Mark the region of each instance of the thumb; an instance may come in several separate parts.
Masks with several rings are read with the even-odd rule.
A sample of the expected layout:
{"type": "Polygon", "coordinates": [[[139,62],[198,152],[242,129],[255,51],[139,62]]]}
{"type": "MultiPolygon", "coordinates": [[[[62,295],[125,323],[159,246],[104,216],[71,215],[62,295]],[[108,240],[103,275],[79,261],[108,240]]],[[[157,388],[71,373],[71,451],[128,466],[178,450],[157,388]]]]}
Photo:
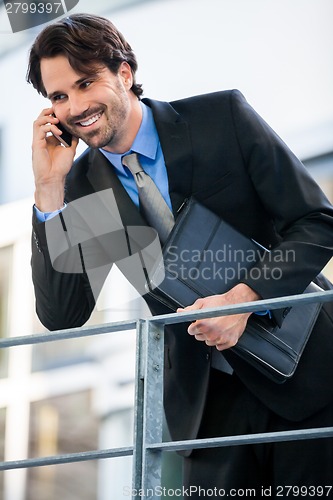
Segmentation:
{"type": "Polygon", "coordinates": [[[179,308],[178,307],[177,312],[188,312],[194,310],[198,310],[203,308],[203,303],[202,299],[197,299],[194,303],[190,305],[183,308],[179,308]]]}

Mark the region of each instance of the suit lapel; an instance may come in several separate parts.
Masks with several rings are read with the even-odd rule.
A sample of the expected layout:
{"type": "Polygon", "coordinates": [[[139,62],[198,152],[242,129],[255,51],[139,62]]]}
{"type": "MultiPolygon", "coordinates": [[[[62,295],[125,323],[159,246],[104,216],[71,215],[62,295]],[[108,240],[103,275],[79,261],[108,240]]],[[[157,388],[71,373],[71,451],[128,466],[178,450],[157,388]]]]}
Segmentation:
{"type": "Polygon", "coordinates": [[[147,99],[143,99],[143,102],[152,108],[154,119],[161,144],[168,175],[170,197],[174,213],[178,211],[185,198],[189,197],[192,191],[192,151],[189,132],[187,123],[182,121],[179,115],[169,103],[147,99]]]}

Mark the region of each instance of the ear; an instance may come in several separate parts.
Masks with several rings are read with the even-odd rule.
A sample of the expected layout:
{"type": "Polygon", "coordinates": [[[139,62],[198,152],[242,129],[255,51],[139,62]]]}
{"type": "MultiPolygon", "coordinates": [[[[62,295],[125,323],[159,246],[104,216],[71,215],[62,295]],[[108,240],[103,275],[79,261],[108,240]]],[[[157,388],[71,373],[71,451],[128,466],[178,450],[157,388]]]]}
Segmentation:
{"type": "Polygon", "coordinates": [[[127,62],[123,61],[120,66],[118,72],[119,76],[122,78],[124,85],[128,91],[129,90],[130,90],[133,84],[133,77],[130,65],[127,62]]]}

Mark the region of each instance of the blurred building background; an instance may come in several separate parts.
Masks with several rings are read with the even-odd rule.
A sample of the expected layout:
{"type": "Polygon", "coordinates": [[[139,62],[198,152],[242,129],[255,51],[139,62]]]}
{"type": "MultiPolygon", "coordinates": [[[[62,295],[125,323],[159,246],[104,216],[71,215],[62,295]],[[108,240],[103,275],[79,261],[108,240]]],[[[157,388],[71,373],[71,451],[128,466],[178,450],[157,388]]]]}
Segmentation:
{"type": "MultiPolygon", "coordinates": [[[[301,159],[328,196],[333,202],[333,74],[332,59],[333,37],[332,23],[333,7],[331,0],[203,0],[97,0],[81,0],[71,12],[89,12],[109,17],[125,35],[136,53],[139,61],[138,81],[143,83],[146,96],[162,100],[173,100],[191,95],[232,88],[239,88],[249,101],[301,159]]],[[[0,460],[16,460],[31,457],[130,445],[132,440],[132,420],[135,336],[132,332],[12,348],[0,352],[0,460]]],[[[0,9],[0,263],[0,337],[17,336],[44,331],[34,312],[34,301],[30,272],[30,224],[34,188],[31,170],[31,151],[32,121],[48,103],[25,82],[29,46],[42,27],[12,34],[3,5],[0,9]]],[[[123,486],[131,486],[131,458],[123,458],[36,469],[0,472],[0,500],[107,500],[123,498],[123,486]]],[[[121,276],[116,275],[116,288],[106,286],[90,325],[147,315],[146,307],[121,276]]],[[[329,263],[325,271],[332,279],[333,273],[329,263]]],[[[176,456],[170,462],[177,463],[176,456]]]]}

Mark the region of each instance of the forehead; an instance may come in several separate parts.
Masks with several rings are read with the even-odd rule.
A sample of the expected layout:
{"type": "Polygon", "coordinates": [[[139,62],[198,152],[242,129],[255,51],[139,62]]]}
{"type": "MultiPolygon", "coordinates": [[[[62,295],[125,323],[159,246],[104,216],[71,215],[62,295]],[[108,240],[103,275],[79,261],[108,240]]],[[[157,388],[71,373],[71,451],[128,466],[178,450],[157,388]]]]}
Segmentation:
{"type": "Polygon", "coordinates": [[[105,72],[110,73],[104,65],[92,64],[84,71],[77,71],[71,66],[67,57],[63,55],[59,55],[51,58],[42,58],[40,63],[41,75],[42,80],[47,93],[49,94],[55,91],[62,90],[72,86],[77,82],[88,76],[91,76],[105,72]]]}
{"type": "Polygon", "coordinates": [[[41,75],[42,80],[47,93],[50,93],[53,89],[57,88],[61,88],[67,85],[73,84],[76,81],[83,76],[83,75],[76,72],[71,66],[68,60],[65,56],[60,55],[55,57],[49,58],[42,58],[40,63],[41,75]]]}

